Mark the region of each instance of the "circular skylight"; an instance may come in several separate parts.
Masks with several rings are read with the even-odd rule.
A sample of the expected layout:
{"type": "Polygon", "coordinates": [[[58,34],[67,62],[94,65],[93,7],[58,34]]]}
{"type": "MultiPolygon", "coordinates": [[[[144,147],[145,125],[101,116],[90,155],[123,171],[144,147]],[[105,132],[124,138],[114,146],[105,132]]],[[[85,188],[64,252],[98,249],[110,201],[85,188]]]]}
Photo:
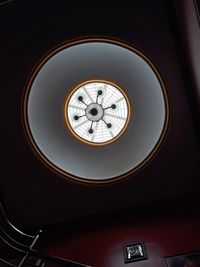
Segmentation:
{"type": "Polygon", "coordinates": [[[132,176],[142,169],[158,151],[168,131],[170,119],[170,104],[166,86],[159,72],[148,57],[136,48],[115,40],[89,38],[65,43],[55,48],[44,58],[38,64],[26,85],[23,101],[23,122],[29,142],[39,158],[51,169],[67,178],[87,183],[105,183],[123,179],[132,176]]]}
{"type": "Polygon", "coordinates": [[[87,81],[79,85],[71,90],[66,99],[64,113],[67,126],[68,129],[73,136],[86,143],[92,145],[97,145],[99,146],[112,143],[114,141],[124,132],[128,124],[130,116],[130,106],[129,101],[124,91],[117,85],[108,81],[98,80],[91,81],[87,81]]]}

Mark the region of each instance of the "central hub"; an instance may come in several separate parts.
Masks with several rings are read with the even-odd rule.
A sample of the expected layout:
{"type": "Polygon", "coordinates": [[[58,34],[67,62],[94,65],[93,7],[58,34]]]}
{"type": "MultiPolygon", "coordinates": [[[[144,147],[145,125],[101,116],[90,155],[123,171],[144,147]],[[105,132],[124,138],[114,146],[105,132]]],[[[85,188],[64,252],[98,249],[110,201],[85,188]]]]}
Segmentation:
{"type": "Polygon", "coordinates": [[[92,108],[94,109],[91,109],[90,114],[94,116],[96,116],[98,114],[98,110],[96,108],[92,108]]]}
{"type": "Polygon", "coordinates": [[[103,117],[104,113],[103,109],[101,105],[97,103],[90,103],[92,104],[88,105],[85,112],[86,112],[86,115],[87,119],[93,122],[98,122],[103,117]]]}

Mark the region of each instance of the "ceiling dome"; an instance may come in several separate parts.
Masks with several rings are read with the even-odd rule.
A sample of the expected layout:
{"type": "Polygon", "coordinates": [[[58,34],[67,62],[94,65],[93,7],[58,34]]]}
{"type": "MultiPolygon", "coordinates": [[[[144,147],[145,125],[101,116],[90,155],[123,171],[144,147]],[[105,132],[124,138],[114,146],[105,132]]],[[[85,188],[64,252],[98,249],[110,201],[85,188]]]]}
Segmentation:
{"type": "Polygon", "coordinates": [[[89,38],[60,45],[54,49],[39,63],[27,84],[23,101],[23,117],[28,138],[34,150],[43,162],[49,167],[65,177],[74,180],[89,183],[106,183],[122,179],[142,169],[157,151],[165,136],[169,125],[169,100],[165,85],[158,71],[150,60],[139,50],[128,45],[114,40],[89,38]]]}

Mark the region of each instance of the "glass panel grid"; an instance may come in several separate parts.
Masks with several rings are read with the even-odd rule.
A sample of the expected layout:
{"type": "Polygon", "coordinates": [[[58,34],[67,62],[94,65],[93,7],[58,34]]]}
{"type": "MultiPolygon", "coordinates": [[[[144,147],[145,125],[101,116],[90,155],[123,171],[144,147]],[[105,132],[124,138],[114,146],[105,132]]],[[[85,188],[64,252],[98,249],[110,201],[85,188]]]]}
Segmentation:
{"type": "Polygon", "coordinates": [[[102,144],[109,143],[116,139],[118,136],[124,129],[127,125],[127,121],[129,117],[129,105],[128,100],[121,88],[116,85],[107,82],[99,81],[85,83],[75,88],[72,93],[67,99],[65,107],[65,117],[68,123],[67,124],[71,131],[77,138],[95,145],[96,144],[102,144]]]}

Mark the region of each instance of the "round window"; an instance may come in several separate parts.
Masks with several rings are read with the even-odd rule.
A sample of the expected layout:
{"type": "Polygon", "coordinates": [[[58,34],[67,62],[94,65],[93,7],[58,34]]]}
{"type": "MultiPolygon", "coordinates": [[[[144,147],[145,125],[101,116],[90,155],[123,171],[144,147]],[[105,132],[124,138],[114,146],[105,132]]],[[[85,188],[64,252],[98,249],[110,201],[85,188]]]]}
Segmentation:
{"type": "Polygon", "coordinates": [[[121,136],[126,129],[128,125],[130,117],[130,103],[126,94],[118,85],[107,81],[99,80],[92,80],[80,84],[71,90],[66,99],[64,111],[66,124],[68,129],[73,136],[85,143],[92,145],[101,146],[101,145],[110,144],[121,136]]]}

